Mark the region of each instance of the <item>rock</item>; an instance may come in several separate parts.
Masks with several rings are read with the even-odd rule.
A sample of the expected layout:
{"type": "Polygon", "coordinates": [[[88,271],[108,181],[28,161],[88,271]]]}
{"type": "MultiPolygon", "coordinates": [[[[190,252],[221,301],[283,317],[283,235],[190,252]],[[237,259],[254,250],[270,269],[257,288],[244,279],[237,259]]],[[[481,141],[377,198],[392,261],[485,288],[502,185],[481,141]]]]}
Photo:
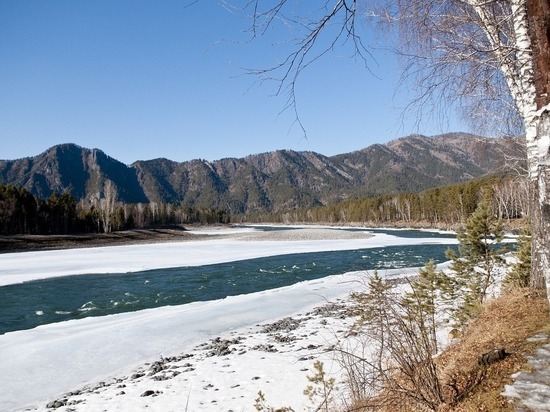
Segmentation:
{"type": "Polygon", "coordinates": [[[278,349],[272,344],[261,344],[253,347],[252,350],[256,350],[261,351],[275,353],[273,352],[278,352],[278,349]]]}
{"type": "Polygon", "coordinates": [[[346,314],[347,309],[344,305],[335,303],[331,303],[314,309],[312,313],[314,315],[324,317],[322,318],[331,316],[336,317],[341,316],[343,313],[346,314]]]}
{"type": "Polygon", "coordinates": [[[67,404],[67,400],[65,399],[61,400],[55,400],[49,403],[48,403],[46,407],[52,409],[56,409],[64,406],[67,404]]]}
{"type": "Polygon", "coordinates": [[[459,330],[455,328],[454,328],[449,331],[448,336],[449,340],[451,340],[459,338],[462,334],[463,333],[459,330]]]}
{"type": "Polygon", "coordinates": [[[147,390],[139,396],[143,397],[152,396],[153,396],[157,394],[158,393],[152,390],[147,390]]]}
{"type": "Polygon", "coordinates": [[[508,355],[503,347],[498,349],[494,349],[481,355],[479,359],[478,360],[478,364],[481,366],[487,366],[498,361],[502,360],[508,355]]]}
{"type": "Polygon", "coordinates": [[[262,331],[264,333],[271,333],[284,331],[288,332],[296,329],[300,326],[300,321],[296,319],[290,318],[292,317],[288,317],[280,320],[271,324],[264,325],[262,331]]]}
{"type": "Polygon", "coordinates": [[[161,374],[163,375],[157,375],[152,377],[153,380],[158,381],[162,381],[170,379],[172,377],[168,377],[167,375],[161,374]]]}
{"type": "Polygon", "coordinates": [[[298,339],[297,338],[293,336],[289,335],[282,335],[278,334],[274,336],[274,338],[275,340],[280,343],[289,343],[294,341],[298,339]]]}
{"type": "Polygon", "coordinates": [[[210,350],[210,352],[206,355],[210,357],[217,356],[226,356],[231,354],[235,350],[229,346],[235,345],[240,343],[242,339],[241,337],[230,340],[223,340],[218,337],[213,339],[210,344],[204,345],[203,349],[210,350]]]}
{"type": "Polygon", "coordinates": [[[152,376],[166,369],[167,367],[163,362],[159,361],[154,363],[153,364],[150,368],[150,371],[149,376],[152,376]]]}

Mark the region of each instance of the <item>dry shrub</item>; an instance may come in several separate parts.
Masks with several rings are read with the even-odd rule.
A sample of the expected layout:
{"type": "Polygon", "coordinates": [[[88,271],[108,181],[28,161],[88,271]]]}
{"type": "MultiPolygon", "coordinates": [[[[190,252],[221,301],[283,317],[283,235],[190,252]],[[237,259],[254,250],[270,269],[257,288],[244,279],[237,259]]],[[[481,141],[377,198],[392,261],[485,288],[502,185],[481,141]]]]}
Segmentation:
{"type": "Polygon", "coordinates": [[[360,403],[362,410],[406,410],[404,406],[411,407],[417,411],[428,410],[435,411],[443,401],[441,387],[437,369],[432,356],[436,347],[431,331],[435,323],[431,321],[429,307],[419,289],[413,294],[403,295],[394,291],[393,286],[375,274],[369,279],[367,292],[352,294],[359,319],[356,327],[359,332],[352,351],[342,345],[334,351],[340,354],[341,365],[347,374],[349,390],[354,405],[350,410],[354,410],[360,403]],[[362,352],[356,349],[364,348],[362,352]]]}
{"type": "MultiPolygon", "coordinates": [[[[550,333],[548,301],[545,297],[538,297],[527,290],[513,290],[507,294],[484,304],[480,316],[471,322],[460,339],[456,339],[444,352],[435,359],[437,374],[441,386],[444,402],[438,407],[438,411],[513,411],[513,405],[505,398],[501,396],[505,384],[511,383],[511,374],[528,368],[525,356],[531,354],[538,343],[527,342],[528,338],[540,332],[550,333]],[[481,366],[478,362],[481,355],[497,348],[504,348],[508,354],[504,359],[487,366],[481,366]]],[[[391,376],[387,376],[381,392],[361,401],[355,401],[348,411],[417,411],[430,409],[410,397],[410,378],[395,368],[391,376]]],[[[423,362],[418,365],[417,372],[422,373],[424,369],[431,367],[430,362],[423,362]]]]}

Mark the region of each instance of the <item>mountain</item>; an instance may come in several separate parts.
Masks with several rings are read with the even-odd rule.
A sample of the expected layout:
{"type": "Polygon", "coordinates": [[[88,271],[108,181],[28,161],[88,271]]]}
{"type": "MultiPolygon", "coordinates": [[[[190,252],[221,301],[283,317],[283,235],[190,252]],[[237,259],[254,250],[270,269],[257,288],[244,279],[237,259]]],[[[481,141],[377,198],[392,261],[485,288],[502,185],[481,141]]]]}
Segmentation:
{"type": "Polygon", "coordinates": [[[519,139],[509,138],[492,139],[463,133],[454,133],[430,137],[415,135],[402,138],[383,144],[375,144],[359,151],[328,157],[317,153],[283,150],[247,156],[241,159],[227,158],[212,162],[197,160],[179,163],[164,158],[136,162],[128,166],[110,157],[98,149],[86,149],[73,144],[58,145],[37,156],[15,160],[0,160],[0,184],[9,184],[25,188],[43,199],[52,193],[68,191],[77,199],[89,199],[102,194],[103,182],[108,178],[116,185],[119,200],[130,203],[150,202],[183,203],[195,206],[223,208],[233,213],[244,213],[256,211],[272,211],[325,204],[351,197],[374,196],[410,191],[420,191],[431,187],[461,182],[502,170],[508,159],[524,157],[519,139]]]}
{"type": "Polygon", "coordinates": [[[373,196],[411,191],[415,192],[437,186],[462,182],[491,173],[501,171],[511,165],[512,159],[521,159],[525,157],[520,139],[508,138],[492,139],[464,133],[451,133],[433,137],[414,135],[395,140],[383,145],[377,144],[357,152],[335,156],[334,160],[345,164],[357,171],[358,186],[364,185],[364,195],[373,196]]]}
{"type": "Polygon", "coordinates": [[[25,188],[38,197],[47,198],[54,192],[62,193],[67,191],[78,200],[84,198],[90,198],[102,192],[104,179],[110,179],[115,183],[121,200],[133,203],[146,202],[148,201],[137,179],[136,170],[108,156],[100,150],[83,148],[73,144],[62,144],[53,147],[38,156],[15,160],[0,160],[0,184],[8,184],[25,188]]]}

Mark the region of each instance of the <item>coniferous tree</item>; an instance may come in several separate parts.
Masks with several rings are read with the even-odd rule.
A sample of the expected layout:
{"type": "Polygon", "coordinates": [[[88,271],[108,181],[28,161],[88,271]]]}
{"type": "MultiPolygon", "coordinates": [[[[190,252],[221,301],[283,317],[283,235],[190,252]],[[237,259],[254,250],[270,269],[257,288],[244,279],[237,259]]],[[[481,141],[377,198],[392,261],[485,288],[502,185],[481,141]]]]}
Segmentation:
{"type": "Polygon", "coordinates": [[[489,287],[494,283],[497,264],[502,262],[501,249],[497,246],[503,237],[503,229],[502,222],[493,213],[488,200],[483,200],[466,222],[464,230],[458,233],[457,237],[459,242],[458,253],[450,249],[446,253],[447,257],[452,260],[451,267],[453,276],[447,276],[442,289],[446,291],[446,297],[449,302],[455,302],[458,306],[454,313],[454,317],[458,327],[463,327],[468,321],[479,313],[480,307],[487,295],[489,287]]]}
{"type": "Polygon", "coordinates": [[[355,306],[360,309],[358,314],[360,317],[362,322],[374,322],[381,316],[381,312],[384,310],[383,303],[388,302],[388,296],[392,295],[393,286],[380,276],[376,270],[375,270],[372,276],[369,277],[367,284],[367,291],[363,293],[352,293],[352,299],[359,305],[355,306]]]}
{"type": "Polygon", "coordinates": [[[435,261],[431,258],[424,268],[419,269],[418,277],[410,283],[411,291],[404,294],[403,300],[403,304],[407,312],[407,317],[414,321],[418,324],[421,334],[427,337],[432,346],[432,354],[436,353],[438,349],[436,333],[437,326],[436,321],[436,310],[440,287],[440,275],[436,271],[435,261]]]}
{"type": "MultiPolygon", "coordinates": [[[[387,319],[387,303],[393,300],[393,286],[379,276],[378,271],[374,271],[374,274],[369,278],[367,286],[367,291],[363,293],[352,293],[351,297],[356,304],[356,309],[360,318],[360,323],[374,326],[373,330],[378,334],[377,339],[380,348],[384,348],[386,339],[385,332],[385,323],[387,319]]],[[[383,361],[383,350],[379,350],[377,362],[380,371],[384,370],[383,361]]]]}
{"type": "Polygon", "coordinates": [[[531,243],[532,245],[531,236],[530,225],[528,225],[524,228],[522,236],[518,237],[518,249],[515,255],[517,261],[513,264],[511,269],[503,281],[504,286],[508,289],[514,287],[519,287],[521,288],[528,287],[530,283],[531,263],[531,243]]]}

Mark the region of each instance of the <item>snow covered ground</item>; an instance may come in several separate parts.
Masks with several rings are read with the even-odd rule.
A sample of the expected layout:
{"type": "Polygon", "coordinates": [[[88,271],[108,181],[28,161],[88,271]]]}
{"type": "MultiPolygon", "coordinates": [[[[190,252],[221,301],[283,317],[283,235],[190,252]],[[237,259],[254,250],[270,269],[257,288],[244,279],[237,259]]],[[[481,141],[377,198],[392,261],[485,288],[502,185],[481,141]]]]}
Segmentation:
{"type": "MultiPolygon", "coordinates": [[[[143,410],[174,411],[178,410],[243,411],[254,410],[254,400],[260,390],[266,394],[269,404],[276,406],[289,405],[299,412],[310,404],[302,392],[308,384],[307,375],[311,375],[314,359],[320,358],[332,374],[339,377],[338,366],[325,351],[345,334],[351,320],[341,316],[339,306],[352,290],[359,289],[366,273],[355,272],[297,284],[292,286],[214,301],[159,308],[95,318],[88,318],[41,326],[31,330],[11,332],[0,336],[0,410],[45,410],[47,404],[56,400],[74,410],[143,410]],[[314,310],[330,302],[339,303],[330,310],[314,310]],[[276,322],[289,317],[285,323],[276,322]]],[[[148,269],[218,263],[258,257],[318,251],[341,250],[415,243],[453,243],[453,239],[406,239],[380,234],[374,236],[318,227],[322,236],[304,236],[306,232],[293,229],[293,236],[279,240],[240,238],[242,232],[233,233],[228,237],[199,241],[8,254],[0,255],[0,285],[72,274],[128,272],[148,269]]]]}
{"type": "MultiPolygon", "coordinates": [[[[520,412],[537,411],[550,411],[550,343],[546,343],[536,350],[533,356],[528,357],[528,362],[531,369],[528,371],[521,371],[512,375],[513,383],[505,386],[503,395],[517,402],[517,406],[516,410],[520,412]]],[[[550,336],[543,334],[539,334],[528,339],[529,341],[547,342],[550,340],[550,336]]]]}

